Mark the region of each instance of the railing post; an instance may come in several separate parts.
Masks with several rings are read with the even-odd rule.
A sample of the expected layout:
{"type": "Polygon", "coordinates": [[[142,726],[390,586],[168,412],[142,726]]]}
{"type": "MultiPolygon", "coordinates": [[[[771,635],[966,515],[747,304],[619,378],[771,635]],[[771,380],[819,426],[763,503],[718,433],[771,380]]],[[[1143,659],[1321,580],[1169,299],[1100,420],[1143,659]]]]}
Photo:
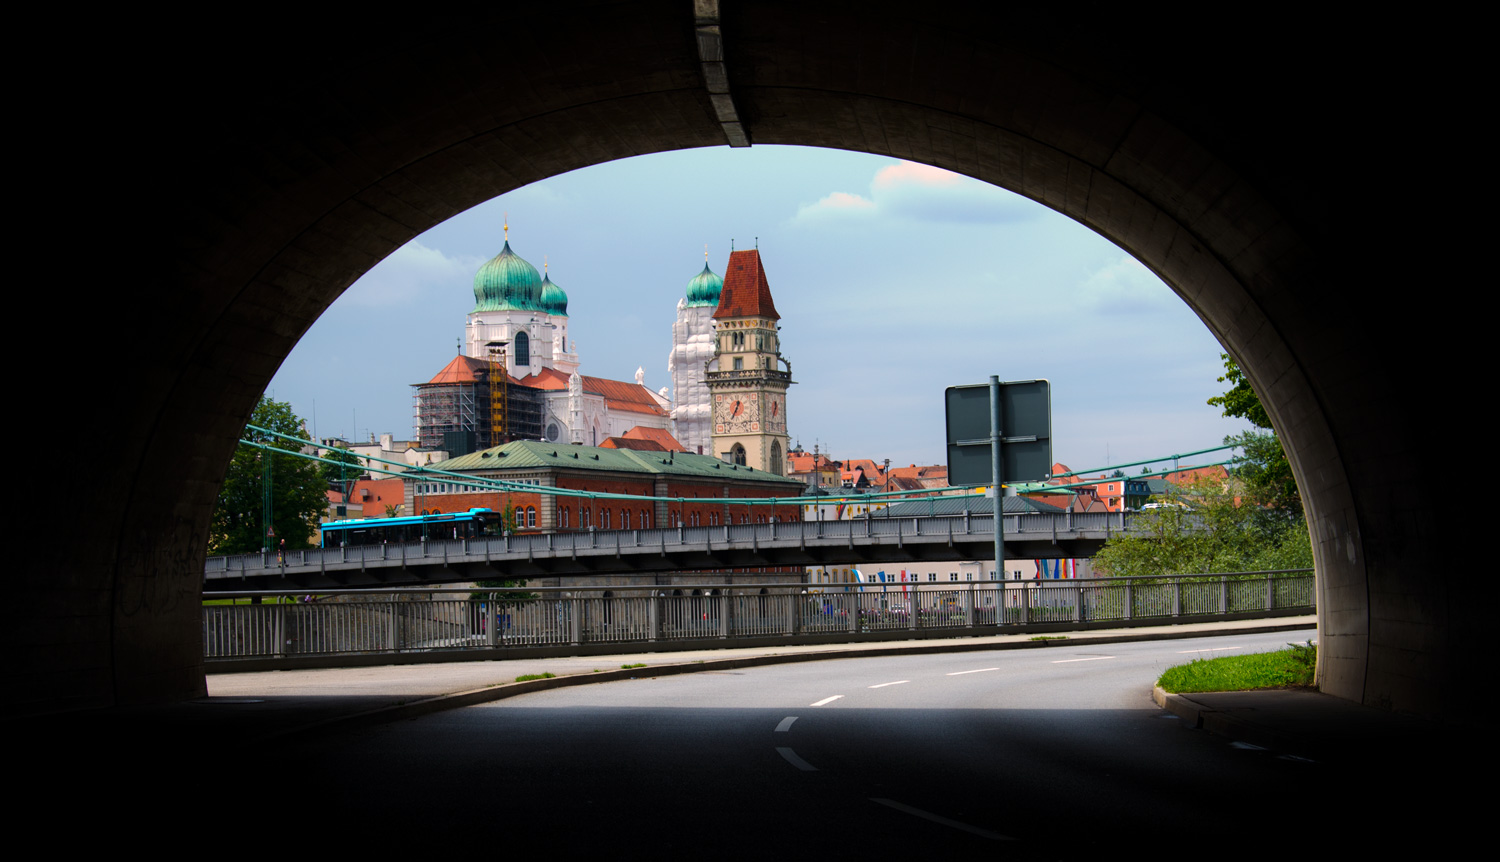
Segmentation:
{"type": "Polygon", "coordinates": [[[575,646],[581,644],[581,623],[579,609],[579,604],[583,599],[572,596],[566,596],[570,644],[575,646]]]}
{"type": "Polygon", "coordinates": [[[1268,611],[1274,609],[1274,577],[1268,573],[1266,579],[1265,610],[1268,611]]]}
{"type": "Polygon", "coordinates": [[[1131,582],[1127,580],[1124,589],[1124,598],[1123,619],[1127,621],[1131,620],[1133,616],[1133,586],[1131,582]]]}
{"type": "Polygon", "coordinates": [[[1085,617],[1083,613],[1083,605],[1084,599],[1082,586],[1075,584],[1075,603],[1072,618],[1075,623],[1083,621],[1085,617]]]}
{"type": "Polygon", "coordinates": [[[971,628],[974,626],[975,622],[976,600],[975,602],[976,592],[975,582],[970,582],[967,597],[967,605],[965,609],[965,626],[971,628]]]}
{"type": "Polygon", "coordinates": [[[272,606],[272,631],[274,642],[272,654],[277,657],[285,657],[287,653],[286,647],[284,609],[282,604],[278,603],[272,606]]]}
{"type": "Polygon", "coordinates": [[[1174,578],[1172,581],[1172,593],[1173,601],[1172,616],[1176,617],[1181,615],[1181,578],[1174,578]]]}
{"type": "Polygon", "coordinates": [[[386,649],[391,652],[397,652],[399,644],[399,603],[396,596],[392,596],[388,604],[387,614],[389,618],[389,625],[386,632],[387,638],[386,649]]]}
{"type": "Polygon", "coordinates": [[[492,592],[486,604],[486,639],[487,645],[493,647],[497,645],[498,639],[498,627],[499,615],[497,605],[498,594],[492,592]]]}
{"type": "Polygon", "coordinates": [[[1222,615],[1227,614],[1228,610],[1228,585],[1227,576],[1220,576],[1220,589],[1219,612],[1222,615]]]}
{"type": "Polygon", "coordinates": [[[650,601],[648,613],[648,641],[653,642],[657,641],[660,636],[660,620],[659,616],[660,598],[657,591],[652,591],[649,595],[650,601]]]}

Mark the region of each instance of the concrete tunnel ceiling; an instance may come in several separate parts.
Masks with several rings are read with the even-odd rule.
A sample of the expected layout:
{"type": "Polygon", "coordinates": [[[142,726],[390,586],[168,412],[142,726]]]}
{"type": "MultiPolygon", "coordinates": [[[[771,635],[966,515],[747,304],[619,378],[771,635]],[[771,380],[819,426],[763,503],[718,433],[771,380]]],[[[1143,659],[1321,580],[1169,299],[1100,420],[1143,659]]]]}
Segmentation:
{"type": "MultiPolygon", "coordinates": [[[[67,543],[11,605],[8,636],[24,658],[13,674],[11,712],[40,712],[188,698],[204,693],[198,605],[209,514],[240,428],[281,361],[320,313],[363,272],[423,230],[496,195],[561,172],[635,154],[733,143],[810,145],[871,152],[936,165],[1011,189],[1075,218],[1137,256],[1178,292],[1245,368],[1288,446],[1308,507],[1319,571],[1322,686],[1336,695],[1390,708],[1442,713],[1446,679],[1464,672],[1478,626],[1444,579],[1425,578],[1435,504],[1414,494],[1419,458],[1415,441],[1380,432],[1391,386],[1412,376],[1383,338],[1437,312],[1366,301],[1361,285],[1344,277],[1334,226],[1343,191],[1328,178],[1357,147],[1326,109],[1328,29],[1284,32],[1273,22],[1248,22],[1212,35],[1101,9],[1085,19],[971,3],[943,3],[914,18],[909,4],[873,2],[850,8],[801,2],[640,2],[543,4],[466,16],[433,14],[395,26],[336,18],[247,23],[231,37],[187,46],[139,45],[102,80],[98,111],[71,119],[59,156],[93,159],[129,205],[91,277],[45,305],[119,309],[113,331],[132,335],[107,352],[128,386],[102,386],[88,405],[43,394],[55,415],[92,429],[106,416],[112,455],[77,471],[75,482],[112,490],[95,528],[67,543]],[[98,129],[129,130],[101,142],[98,129]]],[[[98,355],[68,355],[60,373],[98,377],[98,355]]],[[[73,487],[46,491],[48,509],[67,507],[73,487]]]]}

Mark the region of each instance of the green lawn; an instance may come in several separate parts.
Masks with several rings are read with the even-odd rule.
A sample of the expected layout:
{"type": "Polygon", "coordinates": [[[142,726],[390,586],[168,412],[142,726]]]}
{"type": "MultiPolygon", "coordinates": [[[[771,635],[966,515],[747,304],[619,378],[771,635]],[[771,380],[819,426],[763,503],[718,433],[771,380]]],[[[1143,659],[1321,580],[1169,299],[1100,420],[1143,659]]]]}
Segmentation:
{"type": "Polygon", "coordinates": [[[1316,659],[1316,647],[1309,642],[1303,645],[1289,644],[1288,648],[1274,652],[1194,660],[1190,663],[1173,667],[1162,674],[1157,684],[1170,693],[1233,691],[1268,688],[1312,686],[1316,659]]]}

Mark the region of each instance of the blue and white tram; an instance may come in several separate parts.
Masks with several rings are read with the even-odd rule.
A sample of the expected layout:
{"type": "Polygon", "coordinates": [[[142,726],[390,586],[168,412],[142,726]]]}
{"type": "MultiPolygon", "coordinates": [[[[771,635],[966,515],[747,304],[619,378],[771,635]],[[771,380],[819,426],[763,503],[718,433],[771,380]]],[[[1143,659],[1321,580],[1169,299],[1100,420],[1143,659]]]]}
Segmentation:
{"type": "Polygon", "coordinates": [[[488,508],[472,508],[467,511],[406,517],[349,519],[327,522],[320,525],[320,544],[324,548],[433,540],[474,538],[485,535],[499,535],[502,529],[501,515],[488,508]]]}

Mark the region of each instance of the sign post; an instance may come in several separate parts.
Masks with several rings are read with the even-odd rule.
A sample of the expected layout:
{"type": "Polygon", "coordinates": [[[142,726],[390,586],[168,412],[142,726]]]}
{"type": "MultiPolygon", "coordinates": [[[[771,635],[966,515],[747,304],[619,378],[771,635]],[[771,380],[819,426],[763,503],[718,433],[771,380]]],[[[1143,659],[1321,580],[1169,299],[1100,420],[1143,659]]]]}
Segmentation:
{"type": "Polygon", "coordinates": [[[1040,481],[1049,476],[1052,464],[1051,435],[1050,382],[1046,380],[1002,382],[993,374],[987,384],[948,387],[945,392],[949,484],[954,485],[983,485],[987,478],[992,487],[996,577],[1004,581],[1003,520],[1003,485],[1005,481],[1040,481]]]}

